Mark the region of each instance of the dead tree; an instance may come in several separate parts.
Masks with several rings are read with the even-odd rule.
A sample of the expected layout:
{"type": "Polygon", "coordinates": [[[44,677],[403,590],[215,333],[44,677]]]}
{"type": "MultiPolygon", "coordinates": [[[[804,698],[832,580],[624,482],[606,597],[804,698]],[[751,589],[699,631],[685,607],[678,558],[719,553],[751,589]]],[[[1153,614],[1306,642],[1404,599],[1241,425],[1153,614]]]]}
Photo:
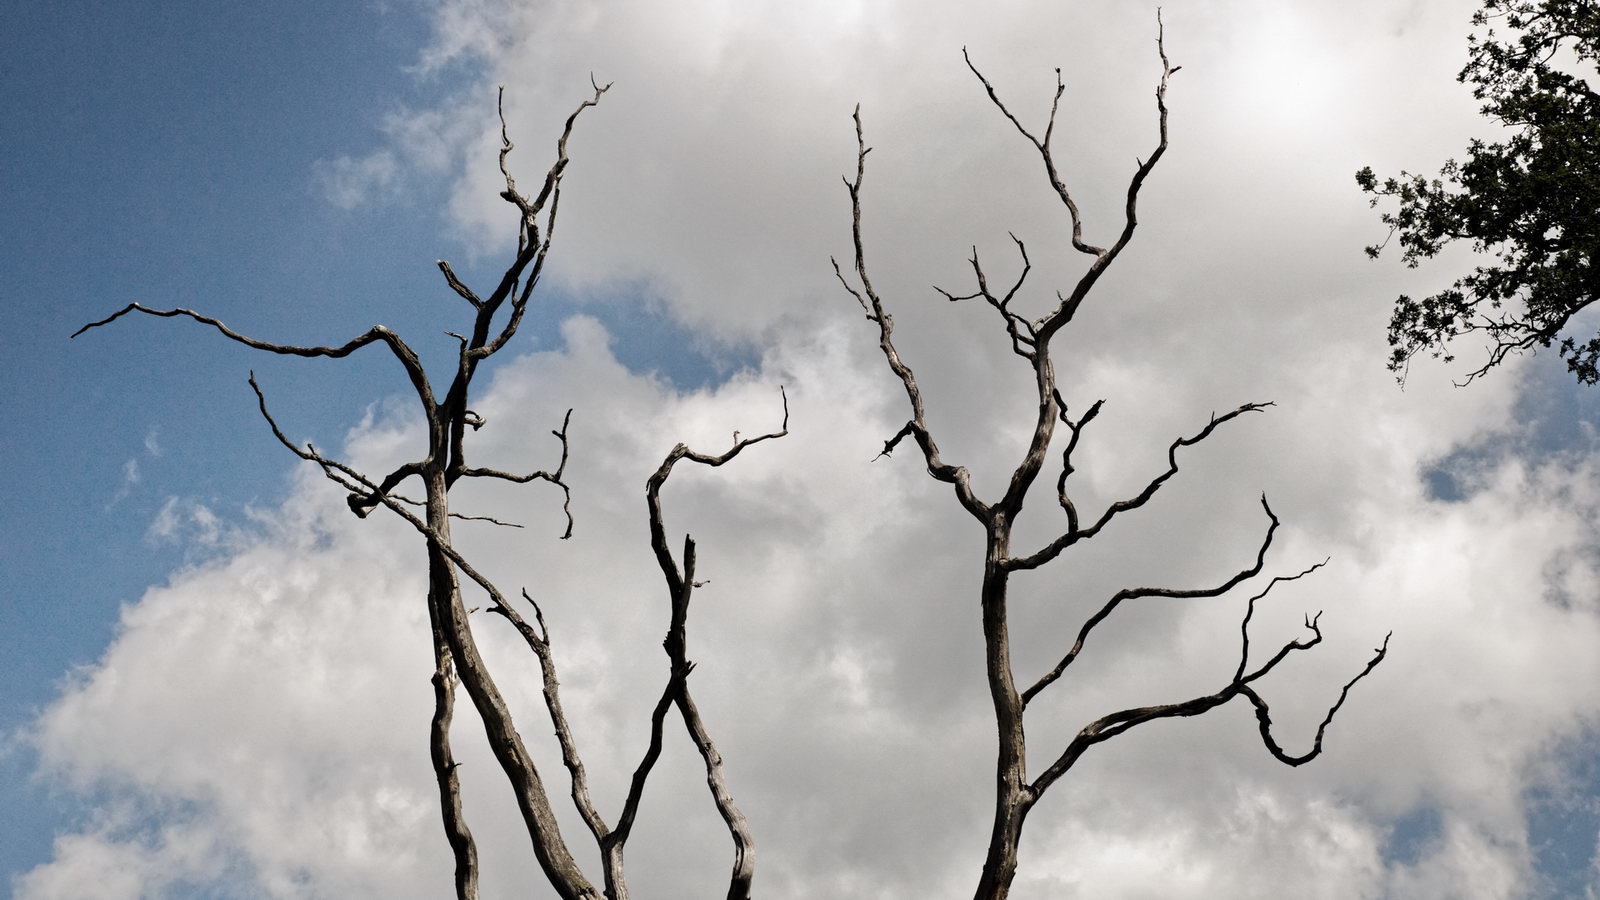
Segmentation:
{"type": "Polygon", "coordinates": [[[719,755],[689,691],[686,628],[689,601],[695,586],[695,543],[685,535],[681,561],[672,557],[659,493],[678,460],[720,467],[750,445],[787,435],[787,397],[781,429],[758,437],[738,439],[721,455],[704,454],[676,444],[647,483],[646,495],[652,547],[669,589],[669,625],[664,644],[669,662],[668,680],[651,714],[649,742],[614,825],[608,825],[591,802],[585,769],[561,703],[550,634],[541,609],[525,589],[521,592],[534,614],[533,624],[454,547],[450,519],[512,524],[450,511],[449,491],[462,478],[485,478],[517,483],[546,481],[563,491],[567,538],[572,534],[571,491],[565,479],[571,409],[554,435],[561,444],[556,468],[521,474],[468,465],[464,437],[487,423],[468,406],[471,385],[481,363],[503,349],[516,334],[549,252],[574,123],[611,87],[593,84],[594,93],[567,118],[557,145],[557,157],[532,199],[518,189],[507,163],[513,145],[507,134],[502,103],[499,164],[506,186],[500,196],[519,210],[517,253],[490,294],[482,297],[460,280],[446,261],[436,263],[450,289],[474,309],[470,335],[451,333],[460,346],[449,388],[440,399],[414,350],[394,332],[378,324],[343,345],[309,347],[266,342],[240,334],[218,320],[188,309],[154,309],[134,302],[105,319],[85,325],[73,337],[132,313],[193,319],[250,348],[277,354],[341,359],[370,344],[385,344],[403,366],[426,418],[427,442],[423,455],[376,480],[314,448],[289,441],[278,425],[252,372],[249,381],[262,415],[280,443],[346,490],[349,509],[362,519],[381,505],[413,526],[424,539],[428,568],[428,603],[434,648],[432,681],[435,705],[428,738],[445,834],[454,856],[456,897],[466,900],[478,897],[478,865],[474,840],[464,818],[450,734],[456,684],[461,685],[480,714],[490,748],[509,781],[539,864],[553,889],[565,900],[627,900],[623,853],[650,774],[660,753],[667,714],[675,706],[706,767],[708,788],[734,843],[735,858],[727,897],[746,900],[750,895],[755,853],[749,827],[730,795],[719,755]],[[510,710],[478,648],[462,589],[462,577],[488,596],[488,608],[515,626],[541,665],[544,703],[569,774],[571,800],[600,851],[603,889],[598,888],[573,857],[560,830],[538,766],[519,733],[510,710]],[[413,477],[422,483],[423,500],[413,500],[395,491],[413,477]],[[497,326],[494,319],[509,304],[509,312],[497,326]]]}
{"type": "Polygon", "coordinates": [[[1084,725],[1042,772],[1030,775],[1026,766],[1026,708],[1065,674],[1095,629],[1125,602],[1153,597],[1195,599],[1219,597],[1261,572],[1279,522],[1263,495],[1260,503],[1269,522],[1254,561],[1215,586],[1190,589],[1139,587],[1119,590],[1082,624],[1072,645],[1051,669],[1030,682],[1019,682],[1012,666],[1006,590],[1012,573],[1044,567],[1073,546],[1095,537],[1113,520],[1145,505],[1178,470],[1178,449],[1202,442],[1223,424],[1273,404],[1250,402],[1211,420],[1193,436],[1174,439],[1167,451],[1168,466],[1133,497],[1112,503],[1096,517],[1082,515],[1067,490],[1075,448],[1105,401],[1097,400],[1074,421],[1058,388],[1050,341],[1072,322],[1092,288],[1130,243],[1137,226],[1137,202],[1142,186],[1168,147],[1167,87],[1176,68],[1167,59],[1158,13],[1158,54],[1163,68],[1155,93],[1160,139],[1148,159],[1140,162],[1128,185],[1121,231],[1108,248],[1086,242],[1080,209],[1060,176],[1051,146],[1063,84],[1058,68],[1055,94],[1042,138],[1037,136],[1012,113],[963,49],[967,64],[994,106],[1039,153],[1050,185],[1071,218],[1071,248],[1090,257],[1090,265],[1067,294],[1056,292],[1056,305],[1042,316],[1030,319],[1012,308],[1031,267],[1023,241],[1011,235],[1020,257],[1020,274],[1004,293],[996,294],[975,249],[969,261],[977,288],[964,296],[937,289],[950,302],[980,299],[997,310],[1013,352],[1031,368],[1038,406],[1031,439],[1002,496],[986,502],[972,488],[968,468],[945,461],[926,421],[923,395],[911,367],[903,361],[893,341],[893,320],[871,282],[865,258],[861,220],[861,196],[867,154],[858,105],[854,117],[858,148],[855,179],[845,179],[851,201],[855,283],[833,262],[836,277],[877,327],[881,352],[904,389],[911,408],[910,419],[884,445],[880,456],[888,456],[908,438],[917,447],[932,478],[952,486],[959,505],[985,528],[986,550],[979,602],[987,672],[998,737],[992,833],[975,894],[977,900],[1006,898],[1018,868],[1018,845],[1026,817],[1040,799],[1091,747],[1153,720],[1200,715],[1241,696],[1254,706],[1264,747],[1280,762],[1297,767],[1321,754],[1325,731],[1353,686],[1386,656],[1388,636],[1362,671],[1346,683],[1316,731],[1310,750],[1300,756],[1285,752],[1272,735],[1270,709],[1255,685],[1293,653],[1321,643],[1320,614],[1305,617],[1307,637],[1289,642],[1252,668],[1249,627],[1256,603],[1277,583],[1297,579],[1322,566],[1321,562],[1294,575],[1274,577],[1245,603],[1239,661],[1233,676],[1215,692],[1185,700],[1111,712],[1084,725]],[[1058,423],[1068,430],[1054,493],[1067,522],[1057,537],[1035,550],[1017,552],[1010,541],[1029,491],[1043,469],[1058,423]]]}

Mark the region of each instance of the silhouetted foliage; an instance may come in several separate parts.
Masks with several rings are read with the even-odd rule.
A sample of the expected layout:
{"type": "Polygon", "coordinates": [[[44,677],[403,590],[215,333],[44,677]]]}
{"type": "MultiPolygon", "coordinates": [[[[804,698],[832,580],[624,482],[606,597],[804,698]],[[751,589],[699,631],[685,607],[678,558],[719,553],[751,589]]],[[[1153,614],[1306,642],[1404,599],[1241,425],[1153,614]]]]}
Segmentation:
{"type": "MultiPolygon", "coordinates": [[[[1466,377],[1469,382],[1514,353],[1556,344],[1573,374],[1586,385],[1600,380],[1600,337],[1562,336],[1571,318],[1596,300],[1600,276],[1594,265],[1600,232],[1600,98],[1581,73],[1591,71],[1600,55],[1600,3],[1589,0],[1486,0],[1472,21],[1483,33],[1469,36],[1470,61],[1457,76],[1483,102],[1482,113],[1500,124],[1508,136],[1499,141],[1471,140],[1466,161],[1447,160],[1436,179],[1406,172],[1381,182],[1369,166],[1355,176],[1376,207],[1383,198],[1398,198],[1398,209],[1381,217],[1400,240],[1403,260],[1412,268],[1460,239],[1494,258],[1457,279],[1451,287],[1423,299],[1400,295],[1389,326],[1390,367],[1403,380],[1410,361],[1420,351],[1452,361],[1451,341],[1477,333],[1488,340],[1488,359],[1466,377]]],[[[1376,259],[1388,240],[1366,251],[1376,259]]]]}

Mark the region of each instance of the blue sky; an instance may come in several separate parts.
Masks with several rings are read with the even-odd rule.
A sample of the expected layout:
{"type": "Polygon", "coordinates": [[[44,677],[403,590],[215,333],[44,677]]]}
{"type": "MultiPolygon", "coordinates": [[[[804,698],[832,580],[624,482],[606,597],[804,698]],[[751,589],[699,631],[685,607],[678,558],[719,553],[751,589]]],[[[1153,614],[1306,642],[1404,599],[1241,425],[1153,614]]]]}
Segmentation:
{"type": "MultiPolygon", "coordinates": [[[[684,495],[684,516],[729,546],[718,583],[753,583],[781,615],[729,624],[753,694],[799,680],[789,719],[885,736],[857,763],[818,748],[797,762],[769,717],[730,727],[752,761],[746,783],[797,850],[773,862],[777,896],[849,891],[899,871],[809,836],[828,792],[802,786],[809,765],[839,764],[848,802],[904,803],[929,824],[957,820],[908,774],[900,795],[872,764],[917,757],[929,727],[977,737],[951,758],[983,760],[981,705],[929,656],[967,646],[960,615],[930,615],[903,629],[865,597],[942,597],[963,582],[927,563],[971,551],[950,499],[919,480],[915,464],[863,466],[901,413],[852,304],[831,286],[826,255],[849,251],[837,175],[852,164],[848,110],[861,100],[874,138],[871,221],[908,335],[953,452],[986,462],[1007,452],[1006,352],[989,320],[926,303],[926,284],[959,285],[968,245],[1000,258],[1009,227],[1044,247],[1056,222],[1025,150],[968,84],[960,44],[1035,112],[1052,65],[1067,64],[1076,127],[1065,136],[1103,231],[1128,161],[1148,144],[1149,12],[1084,2],[1044,13],[1024,2],[987,16],[952,1],[936,17],[836,3],[809,17],[788,9],[697,1],[675,18],[621,0],[613,4],[24,3],[0,30],[0,115],[8,189],[0,197],[4,451],[21,469],[5,496],[0,652],[8,662],[0,719],[0,817],[0,861],[11,878],[46,869],[66,885],[82,861],[53,842],[67,834],[164,859],[185,827],[214,837],[178,882],[143,881],[153,895],[348,894],[363,874],[291,846],[294,817],[252,833],[220,776],[192,791],[89,745],[125,741],[130,760],[171,752],[148,732],[208,735],[184,684],[160,685],[163,610],[219,622],[297,588],[246,573],[269,553],[305,554],[304,578],[328,588],[390,577],[376,536],[330,514],[259,420],[244,376],[253,368],[290,435],[380,461],[407,429],[394,363],[375,351],[337,362],[263,358],[186,322],[126,320],[68,342],[70,333],[131,301],[197,308],[265,340],[332,344],[380,322],[406,334],[431,362],[448,362],[458,312],[433,263],[447,257],[470,283],[492,280],[507,239],[490,156],[493,85],[507,84],[526,182],[542,171],[558,119],[585,93],[588,70],[619,84],[580,129],[553,272],[489,398],[527,430],[485,439],[494,454],[545,453],[549,416],[571,404],[588,441],[592,531],[564,563],[552,540],[485,538],[481,553],[514,573],[535,559],[574,595],[650,591],[649,574],[602,551],[637,538],[637,495],[650,461],[680,438],[714,443],[765,424],[780,381],[796,400],[796,446],[684,495]],[[300,522],[355,554],[341,565],[280,531],[300,522]],[[48,720],[45,760],[26,737],[48,720]]],[[[1600,885],[1591,674],[1600,669],[1595,555],[1593,433],[1600,402],[1542,357],[1457,392],[1443,367],[1417,367],[1403,394],[1382,370],[1382,324],[1389,297],[1440,276],[1362,259],[1377,224],[1349,177],[1357,166],[1430,168],[1475,127],[1470,100],[1452,83],[1470,4],[1376,6],[1366,26],[1325,3],[1270,13],[1240,2],[1171,4],[1166,15],[1176,63],[1174,158],[1152,184],[1146,255],[1105,286],[1110,311],[1072,339],[1071,385],[1112,400],[1093,497],[1138,480],[1136,447],[1159,447],[1207,413],[1265,392],[1291,410],[1195,465],[1205,488],[1174,495],[1171,522],[1198,515],[1223,546],[1190,546],[1158,527],[1159,574],[1206,579],[1232,540],[1251,542],[1254,491],[1281,496],[1303,527],[1283,552],[1345,559],[1347,568],[1293,603],[1326,604],[1344,647],[1291,683],[1315,704],[1349,652],[1395,627],[1398,678],[1433,667],[1459,687],[1428,727],[1469,744],[1488,729],[1473,704],[1501,710],[1512,739],[1449,759],[1378,767],[1426,679],[1374,683],[1336,727],[1349,754],[1304,777],[1234,750],[1243,716],[1194,732],[1193,785],[1164,782],[1170,830],[1148,836],[1171,855],[1143,863],[1140,832],[1070,814],[1039,824],[1037,896],[1094,878],[1138,896],[1136,872],[1219,870],[1171,896],[1241,896],[1221,871],[1253,858],[1276,891],[1319,854],[1341,896],[1577,896],[1600,885]],[[1099,842],[1106,869],[1052,857],[1050,847],[1099,842]],[[1541,652],[1560,660],[1540,701],[1529,699],[1541,652]],[[1240,837],[1231,850],[1197,839],[1220,821],[1240,837]],[[1481,683],[1452,666],[1482,652],[1481,683]]],[[[578,706],[593,705],[600,747],[636,737],[598,686],[633,664],[601,640],[623,613],[596,602],[570,616],[578,706]]],[[[170,648],[233,648],[196,680],[246,686],[288,676],[220,631],[170,639],[170,648]]],[[[1135,744],[1080,795],[1089,808],[1159,764],[1158,746],[1135,744]]],[[[964,859],[959,828],[856,837],[887,859],[922,846],[964,859]]],[[[1150,551],[1132,535],[1067,584],[1094,591],[1150,551]]],[[[1175,640],[1173,666],[1204,649],[1202,614],[1178,624],[1140,612],[1149,634],[1175,640]]],[[[358,739],[394,751],[401,792],[412,727],[373,723],[358,739]]],[[[903,897],[938,889],[947,873],[931,863],[906,879],[903,897]]],[[[1035,250],[1044,279],[1072,271],[1073,259],[1035,250]]],[[[442,847],[421,827],[380,847],[442,847]]],[[[535,491],[527,499],[473,498],[541,516],[535,491]]],[[[962,782],[924,759],[925,780],[962,782]]],[[[695,895],[672,874],[664,896],[695,895]]]]}

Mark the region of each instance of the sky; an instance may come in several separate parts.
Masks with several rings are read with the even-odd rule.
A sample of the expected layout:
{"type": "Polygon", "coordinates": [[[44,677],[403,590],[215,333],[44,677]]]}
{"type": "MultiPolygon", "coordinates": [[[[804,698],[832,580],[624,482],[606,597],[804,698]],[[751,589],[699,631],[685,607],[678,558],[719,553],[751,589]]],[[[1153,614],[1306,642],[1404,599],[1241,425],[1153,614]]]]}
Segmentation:
{"type": "MultiPolygon", "coordinates": [[[[266,341],[337,344],[379,322],[401,332],[431,366],[450,366],[466,310],[434,269],[442,257],[475,286],[495,281],[516,240],[495,161],[501,84],[522,185],[543,175],[563,119],[597,80],[615,85],[576,127],[550,268],[516,342],[479,377],[474,458],[507,470],[553,466],[562,414],[572,412],[573,539],[549,486],[467,486],[455,508],[527,526],[459,525],[459,548],[504,587],[541,597],[573,726],[603,812],[619,809],[665,669],[666,594],[649,548],[643,482],[677,441],[711,453],[779,425],[786,391],[791,431],[720,468],[677,471],[664,494],[669,534],[696,536],[703,580],[689,622],[695,693],[758,842],[756,888],[764,897],[916,898],[970,893],[987,841],[994,740],[976,605],[983,535],[910,452],[873,459],[907,416],[905,398],[828,259],[848,260],[856,104],[870,145],[862,211],[868,261],[946,458],[969,467],[980,495],[998,494],[1032,427],[1028,378],[991,309],[938,296],[970,291],[973,247],[991,273],[1015,274],[1014,233],[1034,264],[1017,304],[1037,316],[1083,269],[1037,156],[989,102],[960,57],[963,46],[1023,121],[1041,127],[1061,68],[1057,158],[1096,244],[1116,233],[1127,179],[1155,144],[1156,8],[1127,2],[851,2],[397,0],[361,4],[101,3],[82,0],[14,9],[0,35],[2,449],[19,466],[4,494],[6,596],[0,604],[0,863],[15,898],[441,897],[451,884],[426,747],[431,667],[420,546],[403,522],[351,517],[336,489],[271,439],[245,379],[254,370],[284,430],[375,473],[414,456],[422,431],[401,370],[377,347],[338,361],[266,357],[188,321],[131,319],[67,339],[130,301],[198,309],[266,341]]],[[[1430,170],[1488,130],[1457,72],[1473,2],[1173,0],[1164,7],[1172,145],[1143,190],[1136,239],[1055,344],[1059,384],[1072,410],[1106,399],[1076,458],[1077,505],[1098,511],[1163,470],[1168,443],[1246,401],[1275,402],[1184,453],[1181,473],[1146,508],[1013,587],[1014,656],[1022,678],[1049,669],[1085,617],[1121,586],[1208,586],[1249,564],[1262,535],[1261,494],[1283,521],[1261,580],[1329,560],[1315,575],[1276,588],[1251,624],[1257,647],[1288,641],[1321,609],[1324,644],[1287,662],[1265,686],[1282,744],[1300,752],[1339,689],[1392,630],[1386,661],[1352,691],[1315,763],[1289,770],[1264,752],[1247,704],[1138,729],[1092,751],[1033,811],[1021,851],[1017,898],[1600,897],[1600,395],[1574,385],[1552,353],[1517,360],[1462,390],[1451,384],[1473,365],[1418,361],[1403,390],[1385,368],[1384,325],[1395,294],[1436,290],[1472,259],[1459,251],[1415,270],[1361,252],[1384,236],[1352,173],[1430,170]]],[[[1222,600],[1127,603],[1030,717],[1030,763],[1037,771],[1092,717],[1218,689],[1236,665],[1244,593],[1222,600]]],[[[628,854],[635,890],[664,898],[704,898],[725,879],[731,853],[690,742],[671,730],[628,854]]],[[[487,896],[548,896],[472,713],[462,705],[454,733],[487,896]]],[[[558,797],[565,777],[539,705],[537,665],[503,621],[473,617],[478,636],[558,797]]],[[[1047,494],[1030,502],[1016,541],[1039,545],[1063,527],[1047,494]]],[[[568,839],[597,871],[576,816],[560,809],[568,839]]]]}

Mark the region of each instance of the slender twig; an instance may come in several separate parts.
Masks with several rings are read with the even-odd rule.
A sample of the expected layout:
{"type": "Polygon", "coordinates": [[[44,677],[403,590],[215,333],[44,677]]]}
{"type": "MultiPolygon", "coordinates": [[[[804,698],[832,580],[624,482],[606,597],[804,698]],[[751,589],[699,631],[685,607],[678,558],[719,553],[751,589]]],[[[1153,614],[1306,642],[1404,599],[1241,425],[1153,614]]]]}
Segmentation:
{"type": "Polygon", "coordinates": [[[571,508],[571,490],[563,475],[568,461],[570,446],[568,432],[572,410],[568,408],[561,427],[551,432],[560,442],[561,454],[557,469],[553,472],[542,470],[523,475],[509,473],[494,469],[478,467],[470,468],[463,466],[454,470],[458,477],[484,477],[505,480],[517,483],[527,483],[537,480],[544,480],[562,489],[564,497],[563,509],[567,522],[566,531],[560,536],[563,540],[571,538],[574,524],[571,508]]]}

